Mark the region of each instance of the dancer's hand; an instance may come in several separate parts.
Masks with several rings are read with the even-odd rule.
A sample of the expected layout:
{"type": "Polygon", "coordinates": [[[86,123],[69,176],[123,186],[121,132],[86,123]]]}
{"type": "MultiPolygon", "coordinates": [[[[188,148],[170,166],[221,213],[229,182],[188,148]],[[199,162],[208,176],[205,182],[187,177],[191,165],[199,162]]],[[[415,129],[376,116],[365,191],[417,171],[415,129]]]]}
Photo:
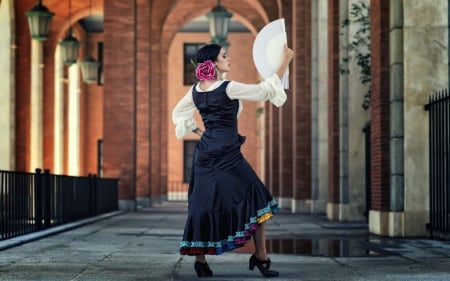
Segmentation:
{"type": "Polygon", "coordinates": [[[282,55],[282,62],[280,66],[276,72],[277,74],[280,78],[281,79],[288,67],[290,62],[291,62],[294,57],[294,53],[292,49],[288,48],[286,44],[284,47],[284,49],[282,55]]]}

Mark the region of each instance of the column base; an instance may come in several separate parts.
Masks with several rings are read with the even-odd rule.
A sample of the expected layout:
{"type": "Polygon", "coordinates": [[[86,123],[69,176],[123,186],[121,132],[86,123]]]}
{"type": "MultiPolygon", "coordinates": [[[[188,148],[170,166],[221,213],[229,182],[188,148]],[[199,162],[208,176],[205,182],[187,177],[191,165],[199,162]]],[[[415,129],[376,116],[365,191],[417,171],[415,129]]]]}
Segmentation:
{"type": "Polygon", "coordinates": [[[370,210],[369,215],[369,231],[374,234],[392,237],[412,237],[425,236],[429,234],[428,230],[426,228],[426,224],[428,221],[429,215],[429,211],[415,211],[393,212],[370,210]]]}
{"type": "Polygon", "coordinates": [[[363,221],[366,219],[364,215],[361,211],[359,207],[354,205],[349,204],[331,203],[327,203],[326,209],[327,217],[329,220],[336,221],[363,221]]]}
{"type": "Polygon", "coordinates": [[[119,210],[128,211],[136,211],[137,207],[136,202],[136,200],[128,200],[120,199],[118,202],[118,206],[119,210]]]}
{"type": "Polygon", "coordinates": [[[292,198],[282,197],[277,197],[276,200],[278,204],[281,209],[291,209],[292,205],[292,198]]]}
{"type": "Polygon", "coordinates": [[[325,200],[311,200],[311,213],[318,214],[325,214],[327,210],[327,201],[325,200]]]}
{"type": "Polygon", "coordinates": [[[137,197],[136,200],[138,209],[139,208],[144,208],[151,207],[152,205],[151,198],[149,197],[137,197]]]}
{"type": "Polygon", "coordinates": [[[312,207],[312,200],[302,200],[292,199],[291,206],[291,212],[294,213],[311,213],[312,207]]]}

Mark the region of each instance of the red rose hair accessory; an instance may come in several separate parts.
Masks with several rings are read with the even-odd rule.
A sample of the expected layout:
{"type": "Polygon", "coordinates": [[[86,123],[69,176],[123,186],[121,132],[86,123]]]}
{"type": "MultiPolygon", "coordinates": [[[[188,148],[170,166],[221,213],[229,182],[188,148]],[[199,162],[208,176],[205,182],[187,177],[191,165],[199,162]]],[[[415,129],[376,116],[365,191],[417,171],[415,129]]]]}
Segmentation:
{"type": "Polygon", "coordinates": [[[196,68],[196,75],[197,79],[201,81],[205,81],[217,79],[217,73],[215,69],[214,64],[211,60],[208,60],[198,64],[196,68]]]}

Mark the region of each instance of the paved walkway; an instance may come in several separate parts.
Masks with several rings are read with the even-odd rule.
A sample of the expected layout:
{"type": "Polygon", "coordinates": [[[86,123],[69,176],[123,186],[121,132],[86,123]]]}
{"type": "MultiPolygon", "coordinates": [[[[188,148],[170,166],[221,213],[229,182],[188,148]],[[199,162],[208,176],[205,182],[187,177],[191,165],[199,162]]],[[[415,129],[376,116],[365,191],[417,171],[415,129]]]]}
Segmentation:
{"type": "MultiPolygon", "coordinates": [[[[137,281],[142,280],[198,280],[193,269],[193,257],[180,256],[177,252],[184,224],[186,205],[167,203],[162,206],[133,212],[110,214],[102,217],[80,222],[47,232],[38,233],[11,240],[0,242],[0,280],[52,280],[56,281],[71,280],[137,281]]],[[[268,245],[273,263],[273,268],[280,271],[280,277],[270,279],[262,277],[258,271],[248,271],[248,259],[253,247],[251,243],[237,252],[227,253],[223,255],[208,257],[209,263],[214,272],[214,277],[203,279],[212,280],[341,280],[403,280],[414,281],[450,280],[450,242],[425,239],[390,239],[368,235],[366,223],[341,223],[329,222],[322,216],[281,213],[268,222],[268,245]]]]}

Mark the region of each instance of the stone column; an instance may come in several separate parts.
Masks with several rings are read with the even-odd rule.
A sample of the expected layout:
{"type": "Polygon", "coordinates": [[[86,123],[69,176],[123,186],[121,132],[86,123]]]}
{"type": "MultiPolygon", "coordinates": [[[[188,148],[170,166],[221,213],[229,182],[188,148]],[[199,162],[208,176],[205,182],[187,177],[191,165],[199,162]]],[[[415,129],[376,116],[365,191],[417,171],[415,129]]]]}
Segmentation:
{"type": "Polygon", "coordinates": [[[404,208],[404,188],[403,145],[403,117],[404,119],[403,110],[404,106],[403,101],[404,90],[403,89],[404,50],[403,39],[404,17],[403,4],[399,1],[392,1],[390,9],[390,52],[390,146],[390,199],[388,227],[389,236],[396,236],[400,235],[402,220],[401,216],[404,208]]]}
{"type": "MultiPolygon", "coordinates": [[[[349,118],[349,111],[348,107],[349,99],[349,75],[340,75],[339,78],[339,160],[340,164],[339,175],[339,203],[336,207],[338,208],[338,220],[346,220],[348,210],[349,198],[349,187],[348,183],[349,171],[348,155],[349,151],[349,142],[348,138],[349,130],[348,126],[349,118]]],[[[339,61],[340,65],[342,64],[348,68],[349,64],[343,64],[343,59],[349,57],[349,51],[347,47],[349,43],[349,27],[342,28],[341,24],[343,20],[349,17],[348,10],[348,0],[340,0],[339,3],[339,29],[340,35],[339,42],[340,50],[339,61]]]]}
{"type": "Polygon", "coordinates": [[[318,48],[319,44],[319,34],[318,30],[319,20],[319,2],[313,1],[311,4],[312,21],[311,26],[312,41],[311,46],[312,61],[311,68],[312,75],[311,84],[311,126],[312,128],[311,132],[312,136],[311,149],[311,212],[314,212],[315,203],[319,196],[319,171],[320,173],[319,164],[319,116],[319,95],[318,91],[319,83],[319,76],[318,72],[319,64],[319,52],[318,48]]]}
{"type": "Polygon", "coordinates": [[[312,191],[312,213],[326,213],[328,178],[327,170],[328,172],[328,101],[327,97],[328,91],[327,85],[328,81],[328,25],[327,27],[328,16],[327,12],[328,8],[328,0],[319,0],[311,2],[317,9],[315,13],[317,17],[317,43],[316,47],[317,61],[316,72],[317,78],[313,80],[312,85],[316,84],[317,103],[315,117],[317,120],[316,126],[317,134],[316,138],[317,162],[315,167],[317,179],[316,185],[313,184],[312,191]]]}
{"type": "Polygon", "coordinates": [[[64,174],[64,85],[63,83],[64,67],[61,55],[61,49],[58,45],[55,50],[54,71],[54,84],[55,82],[54,89],[54,134],[53,132],[54,145],[53,149],[54,153],[54,165],[52,173],[59,174],[64,174]]]}
{"type": "Polygon", "coordinates": [[[0,65],[0,85],[2,85],[0,89],[0,100],[2,101],[0,104],[0,131],[2,136],[0,139],[0,170],[14,170],[15,135],[14,131],[15,125],[15,99],[14,90],[15,78],[14,73],[15,51],[16,47],[13,43],[13,35],[12,31],[13,17],[12,1],[3,1],[0,7],[0,36],[2,39],[0,42],[0,54],[2,63],[0,65]]]}
{"type": "Polygon", "coordinates": [[[31,65],[30,104],[30,165],[27,170],[31,172],[37,168],[41,168],[43,164],[43,66],[43,43],[35,40],[31,40],[31,60],[30,67],[31,65]]]}
{"type": "Polygon", "coordinates": [[[69,66],[68,73],[68,83],[69,81],[68,90],[68,106],[67,110],[68,118],[68,122],[67,126],[68,132],[68,155],[67,160],[68,174],[74,176],[80,176],[80,107],[80,70],[78,64],[73,65],[69,66]]]}

